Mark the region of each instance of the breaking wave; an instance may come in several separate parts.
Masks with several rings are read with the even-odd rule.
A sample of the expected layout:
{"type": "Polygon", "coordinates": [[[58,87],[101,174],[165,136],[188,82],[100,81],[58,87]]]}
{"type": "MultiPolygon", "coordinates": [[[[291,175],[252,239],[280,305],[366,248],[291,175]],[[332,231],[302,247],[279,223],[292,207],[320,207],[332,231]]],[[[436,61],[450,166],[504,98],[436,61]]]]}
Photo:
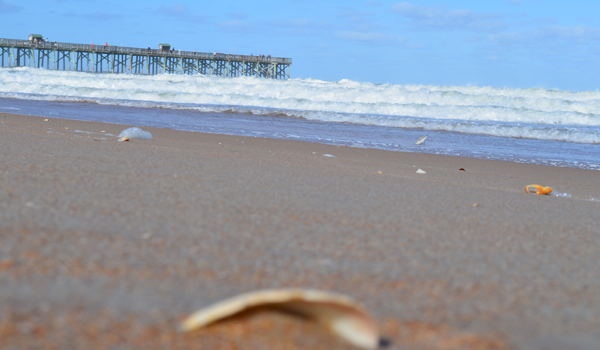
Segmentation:
{"type": "Polygon", "coordinates": [[[332,82],[310,79],[294,79],[282,81],[251,77],[231,78],[197,75],[190,76],[160,75],[150,76],[95,74],[26,68],[0,69],[0,97],[92,103],[139,107],[197,110],[201,112],[224,112],[299,118],[329,122],[338,122],[401,128],[418,128],[426,130],[450,131],[474,134],[587,143],[600,143],[600,91],[576,92],[538,88],[525,89],[464,86],[399,85],[364,83],[347,80],[332,82]]]}

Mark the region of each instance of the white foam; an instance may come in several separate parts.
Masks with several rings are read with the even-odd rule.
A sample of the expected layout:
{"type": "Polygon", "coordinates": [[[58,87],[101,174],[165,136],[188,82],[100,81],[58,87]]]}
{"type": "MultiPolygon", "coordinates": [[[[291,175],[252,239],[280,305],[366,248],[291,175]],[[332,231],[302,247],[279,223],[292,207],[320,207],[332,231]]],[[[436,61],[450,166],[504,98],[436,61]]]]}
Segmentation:
{"type": "Polygon", "coordinates": [[[130,139],[141,139],[150,140],[152,139],[152,135],[150,132],[144,131],[138,127],[132,127],[122,131],[120,135],[117,137],[126,137],[130,139]]]}
{"type": "Polygon", "coordinates": [[[140,107],[196,110],[202,112],[224,112],[302,118],[327,122],[339,122],[405,128],[421,128],[427,130],[441,130],[509,137],[518,137],[600,144],[600,91],[577,92],[539,88],[523,89],[464,86],[397,85],[364,83],[347,80],[330,82],[313,79],[293,79],[285,81],[249,77],[231,78],[197,75],[190,76],[162,75],[146,76],[54,71],[24,67],[0,70],[0,97],[29,98],[56,101],[72,101],[140,107]]]}

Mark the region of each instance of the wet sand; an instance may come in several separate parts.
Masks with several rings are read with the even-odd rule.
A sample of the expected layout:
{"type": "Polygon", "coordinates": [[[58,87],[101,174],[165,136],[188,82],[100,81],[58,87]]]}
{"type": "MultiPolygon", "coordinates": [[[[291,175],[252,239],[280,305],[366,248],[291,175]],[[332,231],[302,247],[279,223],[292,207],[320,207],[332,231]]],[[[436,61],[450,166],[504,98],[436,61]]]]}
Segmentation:
{"type": "Polygon", "coordinates": [[[236,294],[262,288],[308,287],[345,293],[364,303],[377,319],[395,349],[594,349],[600,341],[600,202],[589,201],[600,196],[600,174],[596,171],[431,155],[342,147],[292,141],[209,134],[147,128],[155,139],[118,142],[115,136],[128,126],[7,114],[0,115],[0,348],[71,349],[140,348],[201,349],[349,349],[316,324],[278,313],[261,313],[225,322],[191,334],[177,333],[177,323],[188,314],[205,305],[236,294]],[[526,195],[524,186],[536,183],[572,194],[572,198],[526,195]]]}

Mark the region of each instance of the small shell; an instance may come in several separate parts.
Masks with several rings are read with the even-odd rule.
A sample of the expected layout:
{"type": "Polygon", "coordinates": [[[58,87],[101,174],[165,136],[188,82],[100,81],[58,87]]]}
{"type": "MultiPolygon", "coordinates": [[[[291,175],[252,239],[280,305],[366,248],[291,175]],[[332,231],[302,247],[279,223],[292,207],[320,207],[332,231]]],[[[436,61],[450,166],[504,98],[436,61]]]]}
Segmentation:
{"type": "Polygon", "coordinates": [[[527,185],[525,188],[527,193],[535,193],[538,195],[545,195],[550,193],[554,190],[550,187],[545,187],[535,184],[531,185],[527,185]],[[530,188],[534,188],[532,189],[530,191],[530,188]]]}
{"type": "Polygon", "coordinates": [[[45,122],[49,121],[49,119],[44,119],[45,122]]]}
{"type": "Polygon", "coordinates": [[[419,168],[416,172],[416,173],[421,174],[425,174],[427,173],[423,170],[419,168]]]}
{"type": "Polygon", "coordinates": [[[129,138],[125,137],[122,137],[117,141],[121,142],[125,141],[129,141],[129,138]]]}
{"type": "Polygon", "coordinates": [[[336,334],[351,344],[364,349],[377,349],[379,342],[379,338],[376,324],[370,315],[366,313],[363,307],[347,296],[323,291],[304,289],[282,289],[278,290],[262,290],[240,295],[217,303],[197,311],[181,323],[181,328],[184,332],[200,328],[254,307],[264,307],[287,310],[313,318],[318,322],[328,327],[336,334]]]}

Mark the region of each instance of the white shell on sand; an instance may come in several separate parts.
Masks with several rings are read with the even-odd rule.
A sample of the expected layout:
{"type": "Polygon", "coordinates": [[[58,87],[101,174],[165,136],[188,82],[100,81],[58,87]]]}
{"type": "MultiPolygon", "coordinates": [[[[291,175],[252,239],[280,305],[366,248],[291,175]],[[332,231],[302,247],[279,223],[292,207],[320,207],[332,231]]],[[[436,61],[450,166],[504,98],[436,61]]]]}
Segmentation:
{"type": "Polygon", "coordinates": [[[191,315],[181,323],[181,330],[188,331],[200,328],[254,307],[269,308],[287,310],[309,317],[329,328],[336,334],[355,346],[365,349],[377,349],[379,342],[379,338],[376,323],[360,304],[346,296],[329,292],[305,289],[278,289],[274,290],[262,290],[244,294],[222,301],[199,310],[191,315]]]}
{"type": "Polygon", "coordinates": [[[416,172],[416,173],[421,174],[425,174],[427,173],[423,170],[419,168],[416,172]]]}

